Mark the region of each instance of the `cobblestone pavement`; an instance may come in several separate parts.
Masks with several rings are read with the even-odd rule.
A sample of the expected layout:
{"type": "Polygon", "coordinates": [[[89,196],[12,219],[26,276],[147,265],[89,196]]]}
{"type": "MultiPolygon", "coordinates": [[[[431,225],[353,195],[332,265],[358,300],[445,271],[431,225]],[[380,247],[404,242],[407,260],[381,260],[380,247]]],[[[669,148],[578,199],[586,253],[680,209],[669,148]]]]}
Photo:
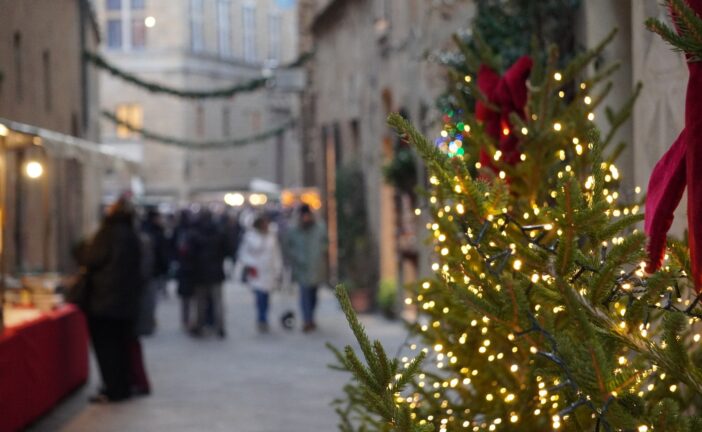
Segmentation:
{"type": "MultiPolygon", "coordinates": [[[[319,331],[310,335],[282,329],[277,319],[287,303],[280,298],[274,299],[271,313],[272,329],[270,334],[258,335],[255,330],[253,296],[243,287],[228,284],[225,289],[228,338],[222,341],[213,336],[195,340],[185,335],[180,328],[178,314],[178,298],[172,295],[159,303],[157,334],[143,340],[147,365],[154,391],[150,397],[134,399],[124,403],[102,406],[89,405],[86,398],[94,392],[98,384],[94,366],[90,382],[31,428],[32,432],[49,431],[78,432],[202,431],[211,432],[309,432],[337,430],[337,418],[329,403],[341,393],[341,387],[349,376],[326,368],[334,358],[324,345],[327,341],[339,346],[353,342],[353,337],[329,290],[322,290],[318,317],[319,331]]],[[[402,343],[404,331],[400,325],[372,315],[362,318],[371,336],[383,340],[391,353],[402,343]]]]}

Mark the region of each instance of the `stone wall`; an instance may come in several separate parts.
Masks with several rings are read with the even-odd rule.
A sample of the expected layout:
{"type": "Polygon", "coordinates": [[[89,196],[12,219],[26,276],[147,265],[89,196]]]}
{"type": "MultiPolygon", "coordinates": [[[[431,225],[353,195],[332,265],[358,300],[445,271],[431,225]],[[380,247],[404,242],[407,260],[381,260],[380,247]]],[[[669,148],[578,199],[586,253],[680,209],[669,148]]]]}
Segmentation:
{"type": "Polygon", "coordinates": [[[0,0],[0,13],[3,23],[0,27],[0,72],[0,117],[38,126],[63,133],[88,139],[95,140],[98,134],[97,124],[91,110],[97,105],[96,75],[86,70],[87,76],[83,77],[81,38],[82,30],[87,48],[96,47],[97,37],[88,9],[81,14],[81,0],[28,0],[24,1],[0,0]],[[85,23],[81,25],[82,15],[85,23]]]}

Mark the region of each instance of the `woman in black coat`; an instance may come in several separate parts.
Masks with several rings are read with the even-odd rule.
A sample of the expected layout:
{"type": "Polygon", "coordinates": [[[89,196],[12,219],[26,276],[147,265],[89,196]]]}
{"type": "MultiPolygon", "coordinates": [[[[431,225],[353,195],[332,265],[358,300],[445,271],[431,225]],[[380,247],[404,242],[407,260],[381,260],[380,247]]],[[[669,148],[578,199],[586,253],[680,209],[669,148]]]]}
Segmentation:
{"type": "Polygon", "coordinates": [[[130,352],[134,337],[134,330],[142,287],[140,240],[134,226],[134,212],[127,200],[120,199],[108,209],[106,217],[87,250],[85,258],[88,270],[89,284],[86,311],[91,338],[103,381],[103,387],[98,395],[92,398],[93,402],[107,402],[124,400],[131,395],[131,381],[130,352]]]}

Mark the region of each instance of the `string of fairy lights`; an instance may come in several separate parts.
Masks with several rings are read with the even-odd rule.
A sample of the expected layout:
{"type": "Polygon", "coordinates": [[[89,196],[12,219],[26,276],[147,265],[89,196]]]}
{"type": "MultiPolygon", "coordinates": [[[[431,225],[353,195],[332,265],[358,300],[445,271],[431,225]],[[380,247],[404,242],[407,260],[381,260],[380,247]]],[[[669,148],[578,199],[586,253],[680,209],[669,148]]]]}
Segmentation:
{"type": "MultiPolygon", "coordinates": [[[[466,262],[482,263],[485,270],[474,283],[464,269],[440,262],[450,254],[451,241],[459,242],[441,228],[441,219],[450,221],[468,212],[463,203],[443,204],[435,193],[441,181],[433,175],[429,180],[433,188],[429,199],[433,220],[425,225],[434,240],[438,259],[430,266],[444,284],[455,288],[456,277],[462,273],[464,282],[471,293],[481,298],[483,281],[491,276],[498,279],[509,265],[514,272],[527,272],[518,252],[519,248],[537,248],[552,256],[556,253],[563,230],[556,228],[559,221],[541,221],[549,205],[532,204],[532,209],[521,216],[524,222],[505,211],[487,217],[474,234],[469,228],[463,242],[456,244],[466,262]],[[504,237],[509,224],[522,236],[523,244],[519,247],[513,243],[500,250],[492,240],[488,245],[489,251],[482,250],[488,232],[504,237]],[[556,239],[546,244],[542,241],[554,234],[556,239]]],[[[653,361],[644,368],[635,368],[632,377],[619,388],[610,390],[602,406],[596,406],[578,386],[560,352],[556,338],[539,323],[538,316],[542,306],[537,303],[528,314],[531,328],[509,334],[506,339],[513,344],[512,352],[516,354],[520,348],[517,342],[532,333],[540,334],[546,342],[547,349],[530,346],[529,353],[546,359],[558,368],[561,376],[549,381],[539,374],[535,378],[537,408],[532,411],[533,417],[548,416],[553,430],[560,430],[576,410],[587,406],[596,421],[596,431],[613,431],[605,417],[613,401],[624,392],[632,392],[641,396],[658,388],[657,383],[667,383],[670,393],[680,390],[678,384],[653,361]],[[561,406],[559,395],[566,386],[578,398],[566,406],[561,406]]],[[[421,391],[426,391],[425,398],[444,399],[437,405],[446,410],[443,418],[426,417],[419,424],[438,423],[441,432],[457,427],[494,431],[506,423],[516,424],[522,420],[516,409],[509,413],[506,418],[498,417],[490,419],[479,413],[459,424],[452,424],[459,418],[451,407],[449,392],[442,394],[438,389],[457,389],[460,383],[468,387],[481,371],[463,367],[456,371],[462,378],[437,374],[429,376],[425,373],[419,375],[418,389],[411,395],[396,395],[398,404],[407,403],[414,410],[422,405],[421,391]]],[[[600,317],[617,333],[635,343],[642,340],[653,345],[649,316],[635,328],[639,331],[634,335],[627,319],[627,308],[648,289],[644,262],[628,271],[622,270],[605,300],[596,311],[609,310],[612,314],[600,317]]],[[[619,206],[618,201],[621,197],[614,184],[620,180],[619,170],[614,163],[600,162],[601,176],[588,175],[581,186],[592,196],[600,192],[608,206],[604,211],[607,216],[616,218],[638,214],[640,209],[638,204],[619,206]]],[[[445,126],[433,144],[449,158],[467,158],[463,142],[471,132],[471,126],[465,122],[450,123],[463,113],[452,111],[443,116],[445,126]]],[[[702,313],[697,311],[702,295],[684,301],[677,284],[668,288],[658,303],[648,304],[646,308],[685,315],[691,325],[702,320],[702,313]]],[[[434,317],[449,314],[449,307],[437,310],[437,303],[429,297],[433,283],[426,280],[415,297],[404,300],[409,305],[416,303],[419,311],[426,321],[418,325],[420,332],[430,339],[429,331],[447,325],[434,317]]],[[[456,341],[461,346],[466,344],[471,333],[485,337],[477,352],[491,361],[508,361],[509,356],[502,352],[491,352],[490,328],[493,318],[486,315],[470,322],[470,326],[456,341]]],[[[445,343],[438,341],[430,349],[408,341],[410,351],[422,350],[438,371],[463,365],[456,352],[446,352],[445,343]]],[[[534,271],[530,276],[529,292],[536,283],[553,287],[556,279],[549,273],[534,271]]],[[[488,402],[500,397],[507,404],[515,403],[516,395],[504,386],[484,396],[488,402]]],[[[584,263],[579,263],[569,282],[576,285],[588,273],[597,274],[600,270],[584,263]]],[[[559,180],[576,175],[564,150],[559,150],[556,156],[566,164],[556,175],[559,180]]],[[[609,248],[622,244],[626,239],[616,233],[610,240],[602,242],[600,264],[605,264],[609,248]]],[[[593,144],[572,136],[573,154],[579,158],[594,148],[593,144]]],[[[615,358],[620,366],[629,364],[628,347],[615,358]]],[[[564,133],[568,128],[557,120],[552,124],[554,133],[564,133]]],[[[648,432],[654,426],[640,423],[636,428],[636,432],[648,432]]],[[[455,177],[452,186],[459,195],[462,191],[460,179],[455,177]]],[[[591,96],[585,95],[582,100],[587,107],[596,104],[591,96]]],[[[515,375],[519,372],[519,365],[515,363],[505,368],[515,375]]],[[[583,305],[588,306],[584,288],[579,292],[583,305]]],[[[556,71],[552,77],[555,82],[562,81],[563,75],[556,71]]],[[[526,126],[517,130],[525,137],[531,132],[526,126]]],[[[596,119],[592,111],[584,114],[590,123],[596,119]]],[[[699,333],[691,334],[691,340],[699,342],[701,337],[699,333]]],[[[558,190],[551,190],[549,196],[553,199],[558,198],[558,190]]],[[[564,306],[556,306],[552,312],[556,314],[563,310],[564,306]]],[[[411,360],[405,356],[401,359],[406,368],[411,360]]],[[[492,156],[496,162],[501,159],[499,150],[492,156]]],[[[507,174],[500,170],[497,177],[504,180],[507,174]]],[[[483,166],[477,161],[474,168],[480,170],[483,166]]],[[[684,279],[687,275],[680,273],[675,278],[684,279]]],[[[579,88],[584,91],[588,86],[583,82],[579,88]]],[[[641,194],[641,188],[635,187],[635,194],[641,194]]],[[[418,208],[414,212],[420,216],[423,210],[418,208]]],[[[514,132],[506,129],[505,134],[514,132]]]]}

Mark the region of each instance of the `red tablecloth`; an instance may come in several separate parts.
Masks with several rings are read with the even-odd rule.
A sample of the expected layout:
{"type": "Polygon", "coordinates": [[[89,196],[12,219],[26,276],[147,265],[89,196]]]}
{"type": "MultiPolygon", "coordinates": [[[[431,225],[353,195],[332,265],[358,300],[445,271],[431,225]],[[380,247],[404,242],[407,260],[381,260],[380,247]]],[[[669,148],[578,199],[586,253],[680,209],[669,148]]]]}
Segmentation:
{"type": "Polygon", "coordinates": [[[64,306],[37,319],[13,328],[8,328],[0,337],[0,432],[11,432],[23,428],[56,405],[60,399],[86,382],[89,370],[88,343],[87,329],[83,315],[78,309],[72,306],[64,306]]]}

